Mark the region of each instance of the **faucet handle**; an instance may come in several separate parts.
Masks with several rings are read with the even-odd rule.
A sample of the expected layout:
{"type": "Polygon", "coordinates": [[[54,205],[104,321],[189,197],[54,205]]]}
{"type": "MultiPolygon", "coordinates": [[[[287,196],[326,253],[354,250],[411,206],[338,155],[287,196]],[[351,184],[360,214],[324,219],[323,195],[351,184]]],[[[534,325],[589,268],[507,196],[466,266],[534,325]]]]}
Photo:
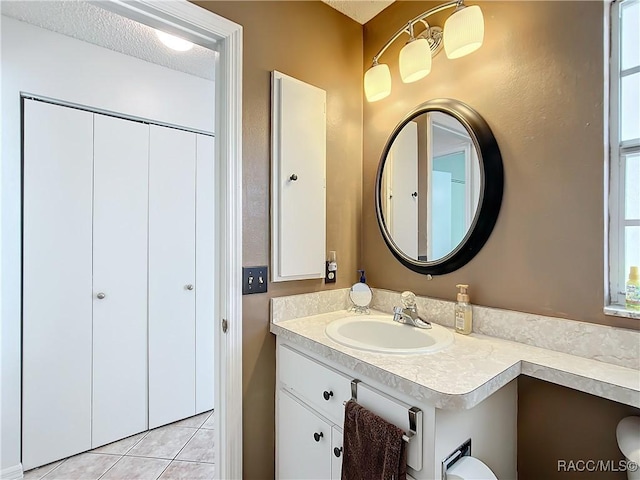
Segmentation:
{"type": "Polygon", "coordinates": [[[406,291],[401,294],[401,296],[403,307],[409,309],[415,307],[415,294],[410,291],[406,291]]]}
{"type": "Polygon", "coordinates": [[[398,306],[394,306],[393,309],[394,314],[401,314],[402,312],[402,307],[398,306]]]}

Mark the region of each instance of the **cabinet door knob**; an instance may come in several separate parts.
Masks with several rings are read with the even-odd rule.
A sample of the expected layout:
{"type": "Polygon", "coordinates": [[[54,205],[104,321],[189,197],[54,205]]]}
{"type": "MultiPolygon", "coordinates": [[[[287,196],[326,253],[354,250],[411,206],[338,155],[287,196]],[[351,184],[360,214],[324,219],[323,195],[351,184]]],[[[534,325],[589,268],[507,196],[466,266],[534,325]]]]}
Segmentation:
{"type": "Polygon", "coordinates": [[[322,437],[323,437],[323,433],[321,432],[319,433],[314,433],[314,438],[316,442],[319,442],[322,437]]]}
{"type": "Polygon", "coordinates": [[[413,192],[411,196],[415,198],[417,198],[418,194],[417,192],[413,192]]]}
{"type": "Polygon", "coordinates": [[[188,290],[193,290],[194,288],[195,287],[191,284],[187,284],[185,288],[188,290]]]}
{"type": "Polygon", "coordinates": [[[335,457],[340,457],[343,449],[342,447],[338,448],[339,447],[335,447],[333,450],[335,457]]]}
{"type": "Polygon", "coordinates": [[[324,391],[323,394],[324,399],[327,401],[334,395],[332,391],[324,391]]]}
{"type": "Polygon", "coordinates": [[[296,181],[298,178],[299,177],[295,174],[293,174],[288,178],[292,181],[296,181]]]}
{"type": "Polygon", "coordinates": [[[96,295],[96,297],[99,299],[103,299],[107,296],[103,293],[101,292],[96,295]]]}

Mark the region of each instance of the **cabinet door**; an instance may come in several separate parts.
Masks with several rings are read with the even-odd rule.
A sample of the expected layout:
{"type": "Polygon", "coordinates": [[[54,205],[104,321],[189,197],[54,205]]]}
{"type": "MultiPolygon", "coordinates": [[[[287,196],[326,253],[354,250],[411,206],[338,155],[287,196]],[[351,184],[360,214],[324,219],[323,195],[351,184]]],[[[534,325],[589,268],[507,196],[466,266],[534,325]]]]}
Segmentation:
{"type": "Polygon", "coordinates": [[[195,414],[195,224],[196,134],[174,129],[151,125],[150,130],[149,194],[149,427],[154,428],[195,414]]]}
{"type": "Polygon", "coordinates": [[[296,280],[311,278],[324,278],[326,247],[325,168],[326,160],[326,91],[277,72],[273,72],[272,83],[272,150],[272,209],[272,281],[296,280]]]}
{"type": "Polygon", "coordinates": [[[197,134],[197,152],[196,219],[196,336],[196,414],[213,409],[214,405],[214,360],[215,310],[214,282],[215,260],[215,216],[216,210],[215,199],[214,138],[209,136],[197,134]]]}
{"type": "Polygon", "coordinates": [[[92,190],[93,114],[74,109],[28,100],[24,101],[23,265],[22,462],[25,470],[91,449],[92,286],[92,190]]]}
{"type": "Polygon", "coordinates": [[[277,475],[279,479],[329,479],[331,475],[331,426],[306,407],[284,391],[280,390],[278,396],[277,469],[277,475]]]}
{"type": "Polygon", "coordinates": [[[332,429],[332,439],[331,476],[331,480],[341,480],[341,473],[343,453],[343,431],[335,425],[332,429]]]}
{"type": "Polygon", "coordinates": [[[147,429],[147,254],[149,125],[96,114],[94,132],[94,168],[93,329],[93,393],[92,444],[94,448],[147,429]]]}

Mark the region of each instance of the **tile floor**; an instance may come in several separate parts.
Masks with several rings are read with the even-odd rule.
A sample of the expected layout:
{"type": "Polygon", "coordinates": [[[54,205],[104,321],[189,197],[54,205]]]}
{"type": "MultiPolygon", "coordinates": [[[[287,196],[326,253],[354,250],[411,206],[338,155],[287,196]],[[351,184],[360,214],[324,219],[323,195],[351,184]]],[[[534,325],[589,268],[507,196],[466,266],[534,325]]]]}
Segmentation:
{"type": "Polygon", "coordinates": [[[214,417],[211,411],[145,432],[141,433],[87,452],[25,472],[24,479],[29,480],[194,480],[211,480],[215,479],[214,450],[214,417]]]}

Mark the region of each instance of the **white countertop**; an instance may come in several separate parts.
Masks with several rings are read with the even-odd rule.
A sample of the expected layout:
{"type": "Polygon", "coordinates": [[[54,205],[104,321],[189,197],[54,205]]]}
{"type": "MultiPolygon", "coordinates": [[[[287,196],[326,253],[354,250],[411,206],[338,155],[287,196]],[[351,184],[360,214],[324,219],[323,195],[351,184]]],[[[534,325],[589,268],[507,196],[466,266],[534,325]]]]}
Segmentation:
{"type": "Polygon", "coordinates": [[[439,408],[452,409],[467,409],[476,405],[515,378],[522,374],[636,407],[640,407],[640,370],[625,367],[520,343],[475,333],[468,335],[455,334],[454,343],[443,350],[428,354],[384,354],[353,349],[334,342],[325,333],[326,324],[351,314],[345,310],[332,312],[271,323],[271,332],[345,367],[381,382],[386,385],[439,408]]]}

